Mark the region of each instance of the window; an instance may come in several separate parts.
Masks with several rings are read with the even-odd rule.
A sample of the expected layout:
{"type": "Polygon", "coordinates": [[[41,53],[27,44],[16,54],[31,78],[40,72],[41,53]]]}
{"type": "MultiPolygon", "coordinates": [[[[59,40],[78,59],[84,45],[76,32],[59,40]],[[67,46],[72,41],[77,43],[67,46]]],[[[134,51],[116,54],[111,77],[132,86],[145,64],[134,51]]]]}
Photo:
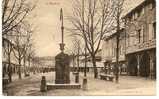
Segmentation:
{"type": "Polygon", "coordinates": [[[149,32],[148,30],[148,36],[149,40],[152,40],[154,36],[153,29],[153,24],[151,23],[147,26],[150,26],[148,28],[149,32]]]}
{"type": "Polygon", "coordinates": [[[156,37],[156,22],[154,22],[153,25],[153,33],[155,39],[156,37]]]}
{"type": "Polygon", "coordinates": [[[155,9],[156,7],[156,1],[152,3],[152,9],[155,9]]]}
{"type": "Polygon", "coordinates": [[[146,37],[147,37],[145,29],[145,26],[143,26],[142,29],[143,41],[144,42],[146,42],[146,37]]]}
{"type": "Polygon", "coordinates": [[[143,42],[144,42],[144,26],[141,26],[141,30],[140,34],[141,32],[140,36],[141,38],[140,39],[140,43],[143,42]]]}
{"type": "Polygon", "coordinates": [[[139,29],[138,32],[138,40],[140,44],[141,41],[141,29],[139,29]]]}
{"type": "Polygon", "coordinates": [[[112,49],[113,55],[114,58],[114,48],[112,49]]]}
{"type": "Polygon", "coordinates": [[[149,9],[152,10],[153,6],[151,2],[148,6],[149,9]]]}
{"type": "Polygon", "coordinates": [[[129,22],[133,21],[132,20],[132,13],[128,15],[127,20],[129,22]]]}
{"type": "Polygon", "coordinates": [[[138,12],[137,15],[137,17],[140,17],[140,12],[138,12]]]}
{"type": "Polygon", "coordinates": [[[135,20],[135,13],[133,13],[132,16],[132,20],[135,20]]]}
{"type": "Polygon", "coordinates": [[[121,55],[121,47],[119,46],[118,50],[118,54],[121,55]]]}
{"type": "Polygon", "coordinates": [[[138,9],[137,12],[137,17],[140,17],[141,15],[141,9],[138,9]]]}
{"type": "Polygon", "coordinates": [[[116,48],[114,48],[114,56],[116,56],[116,48]]]}
{"type": "Polygon", "coordinates": [[[120,55],[122,55],[122,47],[120,45],[120,55]]]}
{"type": "Polygon", "coordinates": [[[135,21],[137,19],[138,15],[138,13],[135,13],[135,21]]]}
{"type": "Polygon", "coordinates": [[[124,55],[124,48],[125,47],[121,46],[121,55],[124,55]]]}
{"type": "Polygon", "coordinates": [[[127,40],[126,44],[127,42],[127,47],[129,47],[130,43],[129,44],[130,40],[129,34],[127,34],[127,40]]]}
{"type": "Polygon", "coordinates": [[[143,6],[142,10],[142,14],[143,16],[145,12],[145,8],[143,6]]]}

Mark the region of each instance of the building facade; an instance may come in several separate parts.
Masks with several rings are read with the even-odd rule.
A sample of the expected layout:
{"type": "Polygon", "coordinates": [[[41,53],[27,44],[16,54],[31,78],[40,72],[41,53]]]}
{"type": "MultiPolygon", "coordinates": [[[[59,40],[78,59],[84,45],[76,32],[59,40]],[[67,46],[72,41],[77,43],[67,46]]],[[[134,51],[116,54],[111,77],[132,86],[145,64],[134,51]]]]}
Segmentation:
{"type": "Polygon", "coordinates": [[[128,74],[131,75],[137,75],[147,77],[155,78],[156,76],[156,4],[155,0],[146,0],[140,4],[128,13],[123,17],[125,20],[126,37],[126,56],[128,68],[128,74]]]}
{"type": "Polygon", "coordinates": [[[20,68],[22,74],[26,74],[25,73],[27,74],[31,72],[34,73],[38,72],[39,68],[40,66],[41,68],[41,64],[37,63],[39,62],[32,59],[33,58],[28,59],[27,57],[25,60],[25,64],[24,61],[24,57],[20,59],[22,59],[21,62],[21,66],[19,66],[19,62],[17,56],[18,52],[15,44],[12,40],[13,39],[4,36],[3,38],[2,36],[2,70],[3,78],[6,77],[8,77],[8,75],[18,75],[19,69],[20,68]]]}
{"type": "Polygon", "coordinates": [[[35,59],[38,63],[39,61],[39,66],[38,67],[41,73],[42,72],[48,72],[55,71],[55,57],[51,56],[46,56],[44,57],[36,57],[35,59]]]}
{"type": "MultiPolygon", "coordinates": [[[[122,18],[126,21],[123,22],[125,23],[124,28],[120,33],[119,48],[119,60],[120,66],[118,67],[127,67],[123,70],[126,71],[128,75],[135,76],[141,76],[145,77],[156,78],[156,4],[155,0],[144,0],[139,4],[137,5],[126,13],[122,18]]],[[[113,34],[112,34],[105,39],[103,43],[102,54],[102,59],[105,64],[105,65],[109,65],[115,63],[116,59],[116,37],[115,33],[113,34]]]]}
{"type": "MultiPolygon", "coordinates": [[[[117,36],[116,34],[118,33],[112,33],[111,35],[107,36],[104,40],[102,47],[102,61],[104,64],[106,72],[107,71],[111,71],[109,70],[107,69],[111,69],[112,73],[113,71],[113,69],[116,62],[116,56],[117,40],[117,36]]],[[[119,64],[120,74],[124,74],[123,73],[125,74],[127,69],[126,70],[126,65],[125,50],[125,42],[126,44],[125,40],[126,42],[125,35],[125,30],[123,29],[120,30],[119,41],[119,64]]]]}
{"type": "Polygon", "coordinates": [[[7,74],[8,76],[9,71],[12,71],[12,73],[17,73],[18,71],[18,67],[17,63],[18,63],[14,56],[13,52],[11,48],[13,46],[14,46],[12,42],[9,40],[3,37],[2,38],[2,68],[3,76],[4,78],[7,74]]]}
{"type": "MultiPolygon", "coordinates": [[[[75,56],[73,60],[73,56],[71,59],[70,66],[72,71],[77,71],[78,70],[80,72],[84,72],[85,70],[85,56],[86,55],[83,54],[79,55],[79,68],[78,65],[78,56],[75,56]]],[[[101,60],[102,58],[101,59],[102,51],[100,48],[96,54],[96,67],[98,71],[102,70],[100,69],[104,67],[104,65],[101,60]]],[[[90,54],[87,54],[87,67],[86,68],[87,72],[93,72],[94,70],[94,69],[91,56],[90,54]]]]}

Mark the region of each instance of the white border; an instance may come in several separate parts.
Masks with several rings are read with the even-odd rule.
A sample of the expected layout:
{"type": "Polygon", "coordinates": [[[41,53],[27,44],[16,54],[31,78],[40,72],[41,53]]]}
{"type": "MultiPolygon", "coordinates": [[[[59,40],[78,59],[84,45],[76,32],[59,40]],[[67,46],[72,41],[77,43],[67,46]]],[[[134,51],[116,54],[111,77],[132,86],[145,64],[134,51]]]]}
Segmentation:
{"type": "MultiPolygon", "coordinates": [[[[156,47],[157,65],[156,64],[157,70],[157,81],[156,79],[157,83],[157,87],[156,85],[157,91],[157,97],[155,96],[141,96],[143,97],[139,96],[132,96],[134,97],[126,96],[99,96],[101,97],[97,96],[83,96],[85,97],[77,96],[66,96],[68,97],[64,96],[58,96],[60,97],[56,96],[52,96],[54,97],[50,96],[41,97],[39,96],[35,96],[38,98],[48,98],[52,99],[55,98],[53,99],[59,98],[59,99],[63,98],[68,99],[78,99],[82,98],[89,99],[87,98],[94,99],[98,98],[105,99],[111,99],[109,98],[113,99],[117,98],[118,99],[128,99],[126,98],[132,99],[137,98],[141,99],[142,98],[146,99],[153,98],[158,98],[158,94],[159,96],[158,91],[159,86],[158,82],[159,76],[158,70],[159,72],[159,66],[158,68],[159,61],[158,57],[159,55],[158,51],[159,41],[158,42],[159,37],[157,36],[159,36],[158,32],[159,34],[159,22],[158,24],[159,20],[159,0],[155,0],[157,1],[156,5],[157,4],[156,8],[157,7],[156,15],[158,16],[156,16],[157,20],[156,18],[157,22],[157,29],[156,33],[157,31],[156,35],[157,39],[156,43],[157,41],[156,47]]],[[[17,97],[15,96],[11,97],[7,96],[3,96],[2,93],[2,22],[0,17],[0,32],[1,32],[0,39],[0,56],[1,54],[0,61],[0,67],[1,65],[0,70],[1,70],[0,75],[1,80],[0,83],[0,89],[1,97],[0,97],[1,99],[4,98],[24,98],[28,99],[28,97],[24,96],[17,97]]],[[[0,16],[2,15],[2,10],[0,7],[0,16]]],[[[35,97],[29,96],[29,98],[33,98],[35,97]]],[[[0,5],[2,5],[2,2],[0,2],[0,5]]]]}

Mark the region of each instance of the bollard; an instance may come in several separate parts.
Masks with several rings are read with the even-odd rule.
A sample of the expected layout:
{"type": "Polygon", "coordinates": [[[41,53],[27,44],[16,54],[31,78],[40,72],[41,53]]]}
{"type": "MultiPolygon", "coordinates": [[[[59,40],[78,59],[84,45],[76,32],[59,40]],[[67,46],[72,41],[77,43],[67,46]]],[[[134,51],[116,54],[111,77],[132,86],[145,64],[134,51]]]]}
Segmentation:
{"type": "Polygon", "coordinates": [[[83,79],[83,90],[87,90],[87,78],[85,76],[83,79]]]}
{"type": "Polygon", "coordinates": [[[79,73],[77,73],[79,72],[75,73],[75,83],[79,83],[79,73]]]}
{"type": "Polygon", "coordinates": [[[45,76],[42,76],[41,85],[40,91],[43,92],[45,92],[47,89],[46,83],[46,79],[45,76]]]}

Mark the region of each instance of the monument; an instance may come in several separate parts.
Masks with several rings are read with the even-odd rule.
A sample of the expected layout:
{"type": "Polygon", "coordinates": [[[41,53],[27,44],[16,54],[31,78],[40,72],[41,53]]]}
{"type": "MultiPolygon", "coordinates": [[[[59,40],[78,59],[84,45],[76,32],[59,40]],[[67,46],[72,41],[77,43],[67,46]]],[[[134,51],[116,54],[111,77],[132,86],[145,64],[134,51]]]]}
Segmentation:
{"type": "Polygon", "coordinates": [[[47,88],[48,90],[53,89],[80,89],[81,87],[82,86],[78,83],[71,83],[70,80],[70,66],[69,68],[70,59],[69,55],[64,53],[64,45],[65,47],[64,40],[64,33],[63,18],[63,11],[61,7],[60,14],[61,27],[62,37],[62,42],[60,44],[60,48],[61,52],[55,57],[55,84],[53,83],[47,83],[47,88]]]}
{"type": "Polygon", "coordinates": [[[65,47],[64,40],[64,33],[63,18],[63,12],[61,7],[60,14],[61,25],[62,39],[62,43],[60,43],[60,48],[61,52],[55,57],[56,64],[55,62],[55,73],[56,77],[55,82],[57,84],[63,84],[70,83],[70,69],[69,65],[70,61],[69,59],[69,55],[65,54],[64,51],[64,45],[65,47]]]}

